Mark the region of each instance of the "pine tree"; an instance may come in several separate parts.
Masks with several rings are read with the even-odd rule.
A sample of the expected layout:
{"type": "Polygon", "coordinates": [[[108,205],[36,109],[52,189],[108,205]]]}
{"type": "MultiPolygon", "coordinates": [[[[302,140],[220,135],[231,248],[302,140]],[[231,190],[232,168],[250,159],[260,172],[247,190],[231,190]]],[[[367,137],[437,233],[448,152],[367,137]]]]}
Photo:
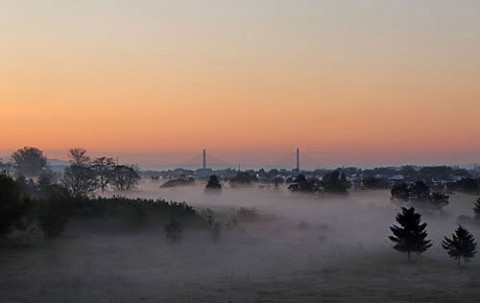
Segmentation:
{"type": "Polygon", "coordinates": [[[474,205],[473,211],[474,209],[475,218],[480,219],[480,196],[479,196],[476,201],[474,205]]]}
{"type": "Polygon", "coordinates": [[[412,207],[408,209],[402,206],[402,212],[397,214],[396,220],[401,225],[389,227],[393,234],[394,235],[388,238],[395,243],[394,249],[401,252],[407,252],[409,262],[411,258],[411,252],[415,252],[419,254],[425,251],[432,246],[431,241],[426,239],[428,234],[425,229],[427,225],[426,223],[420,224],[421,215],[415,212],[415,208],[412,207]]]}
{"type": "Polygon", "coordinates": [[[455,231],[451,239],[445,237],[442,243],[442,247],[448,252],[449,256],[457,261],[457,265],[460,266],[460,261],[462,256],[467,263],[469,259],[474,257],[476,253],[476,245],[475,240],[472,234],[467,230],[460,225],[455,231]]]}

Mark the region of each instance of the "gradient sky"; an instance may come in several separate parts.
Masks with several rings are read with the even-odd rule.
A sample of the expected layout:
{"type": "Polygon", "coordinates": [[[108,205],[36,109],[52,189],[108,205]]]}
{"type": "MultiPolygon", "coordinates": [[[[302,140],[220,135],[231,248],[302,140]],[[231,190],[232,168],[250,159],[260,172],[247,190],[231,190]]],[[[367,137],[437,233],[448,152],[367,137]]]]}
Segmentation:
{"type": "Polygon", "coordinates": [[[122,1],[118,0],[48,1],[0,0],[0,149],[4,154],[25,145],[43,148],[49,156],[64,158],[68,147],[81,146],[96,154],[119,155],[132,162],[181,163],[205,147],[226,161],[238,163],[270,163],[299,147],[318,161],[314,166],[353,165],[460,163],[480,161],[480,1],[455,0],[353,0],[349,1],[295,0],[222,0],[122,1]]]}

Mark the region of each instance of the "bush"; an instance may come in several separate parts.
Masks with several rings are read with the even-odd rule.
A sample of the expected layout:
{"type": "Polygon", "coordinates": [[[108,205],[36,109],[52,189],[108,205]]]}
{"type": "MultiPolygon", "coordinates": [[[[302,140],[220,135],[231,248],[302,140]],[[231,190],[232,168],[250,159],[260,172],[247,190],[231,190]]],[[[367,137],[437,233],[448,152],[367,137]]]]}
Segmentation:
{"type": "Polygon", "coordinates": [[[0,173],[0,235],[7,235],[13,228],[22,229],[23,227],[22,218],[24,218],[28,211],[29,207],[29,200],[22,197],[20,189],[17,183],[11,178],[0,173]]]}
{"type": "Polygon", "coordinates": [[[56,186],[51,186],[41,193],[41,198],[36,201],[37,207],[38,224],[46,238],[53,238],[61,235],[65,229],[68,221],[68,218],[71,213],[73,205],[72,200],[68,193],[63,188],[56,186]]]}

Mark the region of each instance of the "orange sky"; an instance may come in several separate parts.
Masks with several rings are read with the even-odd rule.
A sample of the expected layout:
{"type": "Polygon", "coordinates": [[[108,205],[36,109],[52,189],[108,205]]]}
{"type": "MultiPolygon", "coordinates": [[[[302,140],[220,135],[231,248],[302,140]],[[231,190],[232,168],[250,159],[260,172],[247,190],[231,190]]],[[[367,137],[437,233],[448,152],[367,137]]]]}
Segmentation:
{"type": "Polygon", "coordinates": [[[165,162],[151,155],[165,153],[196,153],[204,147],[239,161],[262,163],[268,160],[269,153],[282,155],[298,146],[323,159],[322,166],[344,163],[360,165],[415,162],[429,163],[443,161],[451,163],[475,162],[480,151],[480,6],[476,1],[427,1],[383,2],[385,1],[276,1],[240,1],[234,4],[229,1],[106,1],[84,1],[80,3],[5,1],[0,4],[0,106],[0,149],[6,152],[27,145],[40,147],[57,156],[69,147],[82,146],[95,153],[135,155],[128,159],[138,162],[165,162]]]}

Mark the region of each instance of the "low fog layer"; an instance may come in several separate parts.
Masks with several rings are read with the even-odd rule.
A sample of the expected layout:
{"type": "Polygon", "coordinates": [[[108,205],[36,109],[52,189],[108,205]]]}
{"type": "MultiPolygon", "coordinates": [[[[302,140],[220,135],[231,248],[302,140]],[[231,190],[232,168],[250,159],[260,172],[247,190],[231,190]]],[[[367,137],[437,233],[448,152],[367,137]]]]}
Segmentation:
{"type": "MultiPolygon", "coordinates": [[[[138,190],[124,194],[128,197],[157,198],[186,202],[199,209],[211,208],[216,214],[216,218],[223,226],[219,241],[214,241],[207,231],[185,231],[183,240],[173,245],[167,243],[161,230],[150,229],[142,232],[96,233],[93,225],[87,230],[73,226],[61,240],[31,249],[20,249],[16,252],[3,252],[1,266],[2,273],[0,294],[17,303],[33,297],[41,302],[289,302],[348,301],[352,302],[393,301],[406,301],[431,302],[448,299],[452,301],[476,297],[475,287],[480,267],[475,260],[464,268],[457,269],[440,246],[443,236],[451,234],[457,225],[458,215],[471,215],[474,197],[460,194],[452,195],[450,204],[441,211],[424,212],[422,220],[428,223],[427,230],[434,246],[410,264],[406,262],[406,255],[392,249],[392,243],[387,238],[400,206],[391,203],[389,191],[352,192],[349,196],[324,196],[291,193],[283,188],[225,188],[219,193],[204,192],[204,184],[164,189],[159,188],[160,183],[149,181],[141,184],[138,190]],[[229,229],[225,225],[240,207],[255,208],[258,214],[254,219],[229,229]]],[[[475,236],[479,235],[478,230],[469,227],[475,236]]]]}

